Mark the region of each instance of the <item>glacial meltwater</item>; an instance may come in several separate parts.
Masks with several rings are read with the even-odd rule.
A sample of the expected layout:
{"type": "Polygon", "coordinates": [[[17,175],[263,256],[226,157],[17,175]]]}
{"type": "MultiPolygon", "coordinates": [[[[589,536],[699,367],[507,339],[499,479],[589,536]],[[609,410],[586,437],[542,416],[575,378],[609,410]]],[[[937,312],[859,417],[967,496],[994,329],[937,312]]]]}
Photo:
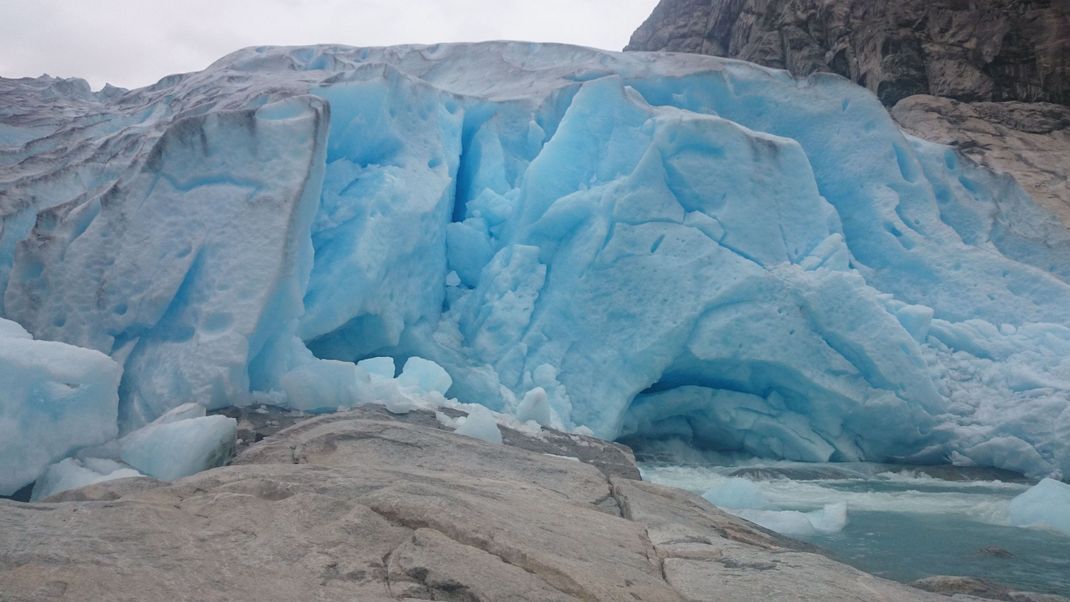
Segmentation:
{"type": "Polygon", "coordinates": [[[677,487],[699,494],[727,511],[784,534],[819,546],[831,557],[882,577],[907,582],[934,575],[952,575],[982,578],[1018,590],[1070,595],[1070,536],[1051,530],[1010,526],[1010,501],[1027,490],[1033,483],[1001,471],[952,467],[924,467],[866,463],[817,464],[763,460],[684,451],[677,448],[638,452],[643,478],[652,482],[677,487]]]}

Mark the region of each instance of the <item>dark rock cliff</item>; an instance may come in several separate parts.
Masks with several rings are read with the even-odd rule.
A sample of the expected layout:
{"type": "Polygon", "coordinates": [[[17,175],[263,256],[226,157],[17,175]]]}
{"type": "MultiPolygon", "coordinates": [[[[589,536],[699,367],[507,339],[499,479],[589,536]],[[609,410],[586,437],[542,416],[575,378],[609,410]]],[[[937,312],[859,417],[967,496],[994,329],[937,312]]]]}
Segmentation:
{"type": "Polygon", "coordinates": [[[734,57],[804,75],[817,71],[837,72],[873,90],[888,107],[909,95],[928,94],[966,101],[1043,101],[1070,105],[1070,0],[903,0],[891,3],[868,0],[662,0],[649,19],[635,32],[626,50],[666,50],[734,57]]]}

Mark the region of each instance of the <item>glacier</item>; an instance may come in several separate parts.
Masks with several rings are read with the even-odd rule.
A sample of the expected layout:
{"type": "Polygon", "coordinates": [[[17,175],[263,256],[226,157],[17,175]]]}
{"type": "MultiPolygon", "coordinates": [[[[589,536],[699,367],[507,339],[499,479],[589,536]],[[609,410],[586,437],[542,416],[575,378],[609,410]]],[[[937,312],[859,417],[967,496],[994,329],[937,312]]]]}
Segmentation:
{"type": "Polygon", "coordinates": [[[942,462],[996,466],[1036,476],[1070,476],[1070,231],[1005,176],[989,172],[950,149],[902,134],[873,94],[839,77],[819,73],[804,79],[739,61],[668,53],[617,53],[553,44],[497,42],[378,48],[331,46],[246,48],[199,72],[170,76],[145,89],[92,91],[80,80],[0,78],[0,314],[42,339],[93,349],[121,365],[115,432],[126,436],[188,401],[214,408],[266,401],[317,412],[382,400],[404,412],[421,396],[452,397],[558,428],[587,429],[608,439],[680,438],[697,447],[794,460],[942,462]]]}

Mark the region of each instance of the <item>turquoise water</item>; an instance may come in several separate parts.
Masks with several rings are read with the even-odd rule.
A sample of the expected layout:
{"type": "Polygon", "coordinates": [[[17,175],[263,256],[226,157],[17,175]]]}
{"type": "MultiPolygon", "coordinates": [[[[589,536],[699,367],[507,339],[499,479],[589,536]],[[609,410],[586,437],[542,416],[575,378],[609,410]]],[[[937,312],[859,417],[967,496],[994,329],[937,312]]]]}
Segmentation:
{"type": "Polygon", "coordinates": [[[1070,595],[1070,538],[1043,531],[987,524],[952,516],[936,514],[857,511],[849,514],[848,525],[840,533],[816,535],[804,538],[830,552],[831,557],[872,573],[891,579],[908,582],[938,573],[983,578],[1023,590],[1070,595]],[[1009,558],[994,556],[981,550],[995,545],[1013,555],[1009,558]]]}
{"type": "Polygon", "coordinates": [[[640,456],[640,468],[646,480],[716,497],[718,492],[746,490],[739,508],[728,510],[791,536],[820,546],[832,557],[859,568],[890,579],[907,582],[933,575],[957,575],[983,578],[1016,589],[1070,595],[1070,537],[1053,531],[1012,527],[1007,516],[1009,501],[1031,485],[1013,475],[947,467],[936,469],[859,463],[843,464],[805,464],[719,457],[653,458],[640,456]],[[821,515],[822,508],[843,504],[848,508],[846,524],[821,515]],[[818,518],[799,526],[799,511],[818,518]]]}

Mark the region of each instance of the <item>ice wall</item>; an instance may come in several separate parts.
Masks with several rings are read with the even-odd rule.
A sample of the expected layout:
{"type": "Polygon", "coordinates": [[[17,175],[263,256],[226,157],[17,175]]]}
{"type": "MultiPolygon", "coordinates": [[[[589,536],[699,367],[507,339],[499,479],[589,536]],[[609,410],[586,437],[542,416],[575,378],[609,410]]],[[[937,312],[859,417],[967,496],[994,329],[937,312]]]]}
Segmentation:
{"type": "MultiPolygon", "coordinates": [[[[291,345],[312,258],[309,234],[321,187],[328,105],[313,97],[296,97],[251,110],[213,113],[181,119],[171,124],[136,171],[101,196],[80,204],[68,203],[41,213],[30,237],[21,246],[6,294],[6,311],[42,338],[61,340],[107,353],[123,362],[126,368],[120,389],[124,430],[140,426],[180,402],[197,401],[219,407],[247,394],[263,363],[275,363],[276,347],[291,345]]],[[[272,371],[288,368],[271,364],[272,371]]]]}
{"type": "Polygon", "coordinates": [[[264,395],[304,408],[326,409],[378,394],[371,373],[352,362],[374,356],[427,357],[452,376],[451,396],[511,411],[536,389],[547,423],[589,427],[603,437],[681,437],[698,446],[804,460],[850,459],[975,462],[1039,474],[1070,473],[1070,233],[1008,179],[976,167],[950,149],[903,136],[872,94],[840,78],[820,74],[804,80],[737,61],[689,55],[609,53],[559,45],[492,43],[367,49],[342,47],[252,48],[230,55],[201,73],[174,76],[141,91],[67,94],[68,111],[50,120],[33,102],[56,82],[5,83],[36,118],[11,121],[0,148],[0,277],[5,313],[39,336],[98,348],[125,365],[120,407],[128,431],[182,402],[233,403],[264,395]]]}

